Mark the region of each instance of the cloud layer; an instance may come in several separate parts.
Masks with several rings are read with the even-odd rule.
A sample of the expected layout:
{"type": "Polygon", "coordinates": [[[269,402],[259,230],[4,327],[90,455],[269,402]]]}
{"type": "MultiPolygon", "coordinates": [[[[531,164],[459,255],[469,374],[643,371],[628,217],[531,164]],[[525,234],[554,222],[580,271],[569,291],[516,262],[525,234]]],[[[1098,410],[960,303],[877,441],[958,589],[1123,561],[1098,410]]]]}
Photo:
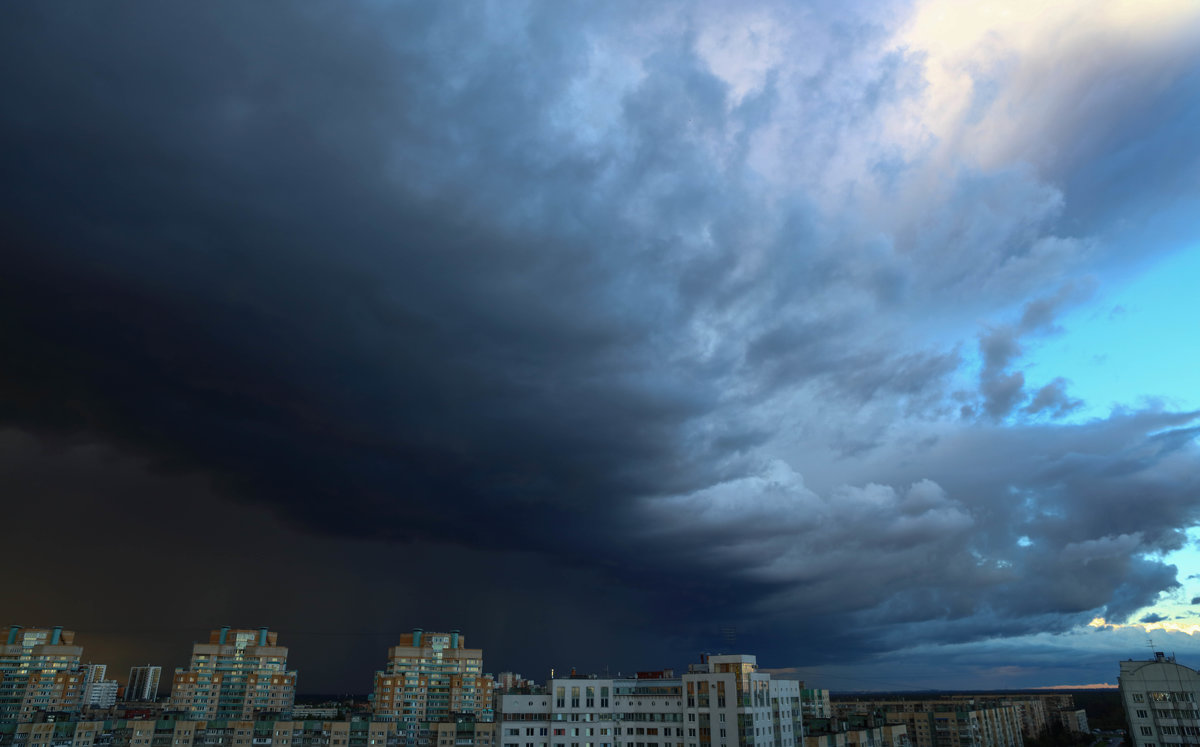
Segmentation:
{"type": "MultiPolygon", "coordinates": [[[[143,531],[160,534],[192,522],[244,514],[285,567],[318,553],[350,553],[366,565],[309,568],[322,581],[353,573],[364,589],[461,608],[449,588],[462,574],[513,587],[454,626],[516,636],[488,612],[559,608],[532,630],[567,647],[560,628],[603,619],[608,651],[572,654],[600,667],[618,650],[691,653],[731,624],[765,662],[794,667],[827,658],[1070,630],[1098,615],[1121,620],[1179,585],[1164,555],[1183,546],[1200,509],[1196,414],[1134,404],[1096,421],[1071,420],[1081,404],[1060,372],[1027,382],[1026,354],[1063,313],[1183,242],[1200,188],[1190,134],[1200,128],[1200,13],[1164,3],[1147,21],[1115,6],[1086,16],[1058,11],[1018,27],[933,6],[565,5],[509,6],[148,6],[6,8],[0,38],[5,74],[0,229],[8,258],[0,283],[0,426],[7,428],[5,474],[31,496],[30,469],[66,475],[45,498],[82,513],[104,500],[113,542],[131,541],[119,518],[154,495],[162,511],[143,531]],[[380,553],[429,564],[443,585],[427,589],[388,568],[380,553]],[[82,476],[132,482],[129,497],[89,486],[82,476]],[[204,497],[180,502],[165,485],[201,485],[204,497]],[[81,467],[78,448],[112,456],[81,467]]],[[[365,602],[348,588],[338,607],[400,627],[422,624],[421,611],[365,602]]],[[[219,520],[210,537],[232,569],[247,558],[246,539],[219,520]]],[[[310,622],[294,609],[284,623],[300,631],[346,624],[341,615],[310,622]]],[[[244,615],[252,608],[232,589],[213,614],[244,615]]],[[[66,600],[42,614],[71,615],[66,600]]]]}

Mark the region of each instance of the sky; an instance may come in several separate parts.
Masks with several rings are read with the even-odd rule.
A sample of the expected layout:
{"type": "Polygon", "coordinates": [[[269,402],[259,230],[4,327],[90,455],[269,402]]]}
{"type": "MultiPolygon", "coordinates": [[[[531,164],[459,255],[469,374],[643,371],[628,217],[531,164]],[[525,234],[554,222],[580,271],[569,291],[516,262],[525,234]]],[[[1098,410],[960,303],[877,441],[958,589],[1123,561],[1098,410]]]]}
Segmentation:
{"type": "Polygon", "coordinates": [[[678,670],[707,650],[755,653],[761,666],[836,690],[1024,687],[1116,683],[1117,661],[1164,650],[1200,667],[1200,351],[1200,139],[1200,6],[1193,2],[511,2],[7,4],[0,12],[0,488],[7,562],[0,563],[0,623],[71,627],[89,659],[122,673],[132,663],[185,664],[192,643],[220,625],[277,629],[305,692],[364,692],[403,631],[460,629],[494,672],[678,670]]]}

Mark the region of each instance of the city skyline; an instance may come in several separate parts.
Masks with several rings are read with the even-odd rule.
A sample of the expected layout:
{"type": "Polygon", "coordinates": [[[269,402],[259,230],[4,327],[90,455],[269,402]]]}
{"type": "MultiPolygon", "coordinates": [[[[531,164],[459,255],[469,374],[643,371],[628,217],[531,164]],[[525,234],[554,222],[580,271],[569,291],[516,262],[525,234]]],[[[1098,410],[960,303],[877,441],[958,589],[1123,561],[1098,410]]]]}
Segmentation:
{"type": "MultiPolygon", "coordinates": [[[[423,683],[427,674],[419,667],[413,668],[400,662],[416,662],[420,659],[405,659],[404,656],[428,656],[430,648],[413,647],[414,636],[439,639],[435,645],[440,651],[442,647],[451,652],[453,662],[464,656],[463,662],[455,665],[457,671],[461,663],[469,664],[472,677],[485,674],[490,678],[504,676],[504,680],[521,681],[538,686],[570,671],[571,676],[604,677],[635,677],[639,672],[682,671],[705,661],[712,656],[728,656],[731,651],[742,651],[737,647],[698,652],[686,660],[670,662],[658,661],[634,662],[626,672],[608,667],[592,670],[573,666],[551,666],[546,672],[538,673],[521,665],[497,668],[483,665],[484,650],[475,648],[455,652],[465,644],[450,644],[440,639],[465,641],[465,634],[457,629],[439,631],[416,628],[410,631],[391,634],[371,634],[372,639],[391,636],[392,642],[384,647],[386,655],[379,660],[387,664],[366,676],[359,673],[358,679],[368,684],[341,690],[306,689],[297,684],[297,667],[288,666],[288,690],[298,695],[346,695],[363,696],[379,691],[381,678],[411,670],[410,676],[419,676],[423,683]]],[[[929,690],[943,690],[947,692],[962,690],[984,692],[992,688],[919,687],[906,683],[874,678],[843,677],[834,670],[825,671],[815,667],[777,667],[768,665],[759,667],[760,671],[785,679],[806,681],[809,687],[820,687],[833,692],[854,693],[919,692],[929,690]],[[840,686],[823,681],[821,677],[828,677],[835,681],[848,679],[860,683],[840,686]]],[[[207,630],[188,645],[174,640],[179,663],[139,664],[128,667],[130,676],[143,677],[135,671],[149,669],[159,672],[165,669],[176,681],[182,676],[186,681],[195,669],[197,653],[203,654],[200,659],[208,658],[217,651],[216,643],[228,633],[231,653],[235,634],[248,637],[248,642],[253,645],[260,634],[269,635],[271,641],[277,641],[281,633],[276,629],[265,627],[240,628],[226,625],[207,630]]],[[[73,642],[81,671],[99,669],[103,680],[105,670],[123,671],[123,659],[117,659],[115,664],[109,660],[110,653],[94,655],[91,648],[85,648],[89,633],[71,630],[65,626],[26,626],[12,624],[8,626],[10,636],[16,635],[20,643],[20,630],[33,631],[45,638],[59,630],[73,642]]],[[[1101,688],[1116,690],[1116,683],[1071,684],[1016,687],[1010,689],[1027,691],[1078,690],[1101,688]]],[[[130,679],[119,682],[124,690],[121,701],[134,704],[145,699],[128,691],[130,679]]],[[[289,634],[286,630],[279,649],[267,649],[267,655],[289,657],[290,646],[284,645],[289,634]]],[[[169,684],[150,700],[166,703],[171,702],[174,688],[169,684]]],[[[492,688],[501,689],[501,679],[489,679],[488,698],[492,688]]],[[[586,647],[582,647],[575,657],[567,657],[571,662],[586,657],[586,647]]],[[[131,656],[135,661],[143,651],[122,652],[121,656],[131,656]]],[[[336,632],[315,634],[324,639],[337,636],[336,632]]],[[[346,637],[364,637],[353,632],[343,632],[346,637]]],[[[727,643],[734,643],[727,631],[723,631],[727,643]]],[[[375,711],[385,705],[377,703],[373,707],[375,711]]],[[[166,635],[168,631],[156,630],[156,634],[166,635]]],[[[1128,661],[1142,661],[1136,657],[1128,657],[1128,661]]],[[[1162,652],[1150,652],[1155,656],[1162,656],[1162,652]]],[[[89,674],[88,685],[93,680],[89,674]]],[[[305,633],[298,633],[302,639],[305,633]]],[[[186,694],[181,697],[192,697],[186,694]]]]}
{"type": "Polygon", "coordinates": [[[678,666],[704,652],[752,651],[768,667],[840,690],[999,688],[1116,683],[1116,662],[1157,650],[1200,663],[1200,320],[1193,299],[1200,258],[1200,4],[1186,0],[979,4],[948,1],[530,3],[9,4],[0,9],[0,257],[0,480],[9,562],[0,564],[0,610],[11,623],[68,625],[115,677],[138,665],[184,666],[187,644],[230,622],[269,623],[284,639],[307,692],[350,692],[412,628],[468,631],[495,671],[614,670],[678,666]]]}

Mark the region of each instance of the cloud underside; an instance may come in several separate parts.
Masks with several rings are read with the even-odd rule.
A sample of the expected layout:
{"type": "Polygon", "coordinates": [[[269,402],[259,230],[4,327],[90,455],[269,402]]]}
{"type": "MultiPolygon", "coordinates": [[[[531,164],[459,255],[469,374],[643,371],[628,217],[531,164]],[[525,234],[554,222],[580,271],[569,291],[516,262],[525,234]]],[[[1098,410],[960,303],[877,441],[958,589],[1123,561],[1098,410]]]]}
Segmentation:
{"type": "MultiPolygon", "coordinates": [[[[1194,18],[1114,48],[1128,78],[1086,65],[1065,80],[1044,74],[1072,50],[1110,39],[1109,28],[1076,29],[1064,50],[996,53],[979,65],[964,108],[934,108],[955,85],[934,74],[958,53],[917,48],[907,13],[841,9],[837,18],[789,7],[588,8],[547,3],[515,11],[440,5],[338,8],[159,6],[5,8],[0,34],[6,90],[0,232],[9,259],[0,278],[0,420],[25,464],[73,464],[81,448],[133,459],[145,473],[204,480],[220,513],[263,511],[311,538],[469,549],[502,568],[520,553],[573,569],[589,586],[540,590],[570,605],[594,593],[641,610],[635,627],[681,635],[683,648],[726,623],[778,665],[928,642],[954,643],[1069,629],[1099,615],[1121,620],[1179,585],[1163,554],[1183,547],[1200,505],[1196,414],[1136,404],[1086,422],[1064,376],[1027,381],[1023,353],[1059,328],[1055,320],[1147,256],[1171,249],[1196,194],[1193,134],[1200,125],[1194,18]],[[1130,225],[1150,226],[1129,244],[1130,225]]],[[[95,495],[74,483],[62,500],[84,505],[95,495]]]]}

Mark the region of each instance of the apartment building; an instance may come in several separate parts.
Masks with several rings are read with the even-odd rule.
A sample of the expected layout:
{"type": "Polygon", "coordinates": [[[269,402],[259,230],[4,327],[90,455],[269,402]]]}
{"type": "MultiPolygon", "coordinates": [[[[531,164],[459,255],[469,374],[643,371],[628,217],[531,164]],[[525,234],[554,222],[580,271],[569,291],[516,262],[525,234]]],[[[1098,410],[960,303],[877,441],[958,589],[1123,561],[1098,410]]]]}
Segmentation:
{"type": "Polygon", "coordinates": [[[522,677],[519,673],[509,672],[500,672],[494,676],[494,692],[505,690],[527,690],[537,686],[534,681],[522,677]]]}
{"type": "Polygon", "coordinates": [[[849,714],[880,712],[888,724],[904,724],[908,737],[914,747],[1023,747],[1022,723],[1016,709],[993,700],[977,701],[950,698],[935,700],[855,700],[834,702],[834,709],[840,718],[849,714]]]}
{"type": "Polygon", "coordinates": [[[116,703],[118,699],[120,688],[119,682],[115,680],[102,680],[88,683],[84,703],[89,708],[105,709],[112,708],[116,703]]]}
{"type": "Polygon", "coordinates": [[[157,700],[161,676],[161,666],[146,665],[131,667],[127,681],[124,699],[130,702],[152,702],[157,700]]]}
{"type": "Polygon", "coordinates": [[[1156,651],[1154,659],[1120,661],[1119,686],[1128,724],[1128,736],[1132,747],[1166,747],[1174,745],[1200,745],[1200,712],[1197,705],[1197,699],[1200,692],[1200,673],[1176,662],[1174,657],[1156,651]]]}
{"type": "Polygon", "coordinates": [[[833,715],[829,689],[805,688],[801,682],[801,701],[803,714],[806,721],[813,719],[828,719],[833,715]]]}
{"type": "Polygon", "coordinates": [[[295,699],[297,672],[287,669],[287,648],[277,645],[277,634],[265,628],[253,629],[234,629],[224,627],[211,632],[209,642],[194,644],[189,668],[175,670],[169,708],[195,720],[254,718],[264,714],[290,715],[295,699]]]}
{"type": "Polygon", "coordinates": [[[1090,733],[1086,711],[1085,709],[1076,709],[1072,710],[1060,710],[1053,712],[1058,719],[1063,729],[1070,733],[1083,734],[1090,733]]]}
{"type": "Polygon", "coordinates": [[[111,708],[115,703],[119,693],[119,682],[106,679],[107,666],[102,664],[88,664],[83,667],[87,677],[83,699],[83,706],[90,708],[111,708]]]}
{"type": "Polygon", "coordinates": [[[802,744],[803,735],[799,682],[772,680],[770,674],[758,672],[755,656],[742,655],[705,656],[701,664],[690,667],[688,673],[677,677],[672,671],[644,672],[633,678],[568,677],[551,679],[543,693],[503,693],[498,696],[499,747],[733,747],[737,745],[759,745],[765,747],[795,747],[802,744]]]}
{"type": "Polygon", "coordinates": [[[429,632],[418,629],[401,636],[399,644],[389,648],[386,669],[375,673],[372,701],[372,713],[376,719],[413,724],[424,722],[450,721],[461,715],[472,715],[476,721],[489,722],[493,719],[493,679],[483,673],[483,650],[466,648],[464,636],[457,630],[449,633],[429,632]]]}
{"type": "Polygon", "coordinates": [[[812,723],[806,721],[804,741],[805,747],[910,747],[905,726],[900,724],[839,724],[828,719],[820,719],[812,723]]]}
{"type": "Polygon", "coordinates": [[[39,713],[77,713],[82,709],[87,682],[87,671],[79,665],[83,647],[74,645],[75,632],[61,628],[37,628],[14,625],[9,628],[5,645],[0,650],[0,722],[29,722],[37,718],[39,713]]]}
{"type": "Polygon", "coordinates": [[[1051,724],[1058,721],[1057,712],[1062,708],[1073,708],[1073,696],[1069,694],[1049,694],[974,693],[967,695],[953,695],[948,697],[953,700],[974,703],[994,702],[1014,708],[1021,723],[1023,736],[1026,740],[1039,738],[1048,734],[1051,724]]]}
{"type": "MultiPolygon", "coordinates": [[[[159,720],[125,719],[102,721],[76,721],[18,724],[11,730],[0,729],[0,747],[405,747],[406,737],[399,723],[359,719],[340,721],[224,720],[198,721],[168,718],[159,720]]],[[[494,747],[494,724],[460,719],[423,725],[418,734],[420,747],[494,747]]]]}

